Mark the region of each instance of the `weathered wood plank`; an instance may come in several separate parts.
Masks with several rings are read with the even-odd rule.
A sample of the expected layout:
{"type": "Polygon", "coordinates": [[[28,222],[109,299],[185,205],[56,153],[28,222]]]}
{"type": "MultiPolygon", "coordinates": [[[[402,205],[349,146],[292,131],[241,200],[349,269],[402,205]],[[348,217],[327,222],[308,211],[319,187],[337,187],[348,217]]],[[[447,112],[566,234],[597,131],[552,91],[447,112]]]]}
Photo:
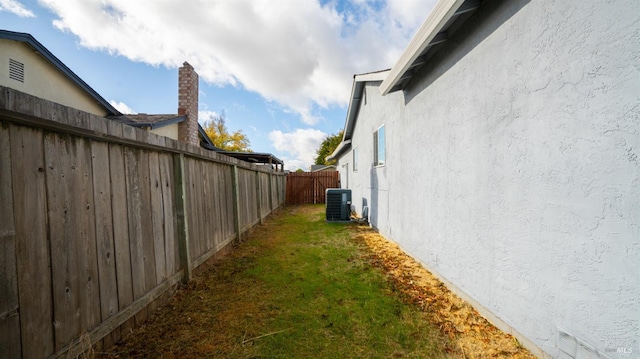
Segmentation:
{"type": "Polygon", "coordinates": [[[255,205],[255,209],[257,212],[257,217],[260,223],[262,224],[262,217],[263,219],[262,212],[262,184],[260,172],[255,172],[254,178],[255,188],[255,196],[257,200],[256,207],[255,205]]]}
{"type": "Polygon", "coordinates": [[[125,166],[127,195],[128,231],[131,261],[131,271],[133,294],[134,299],[141,298],[145,292],[146,283],[145,274],[143,241],[142,220],[143,203],[140,187],[140,177],[138,165],[140,162],[140,150],[129,148],[124,148],[125,160],[125,166]]]}
{"type": "Polygon", "coordinates": [[[226,202],[226,208],[232,209],[225,212],[226,213],[227,229],[225,237],[235,236],[236,232],[235,223],[235,218],[237,214],[234,204],[234,195],[235,197],[233,186],[233,166],[225,166],[224,177],[225,175],[225,188],[228,188],[227,193],[226,202]]]}
{"type": "Polygon", "coordinates": [[[146,308],[151,303],[170,290],[173,286],[177,284],[183,274],[179,272],[170,277],[165,281],[134,302],[126,308],[110,318],[106,320],[93,330],[87,334],[86,338],[74,340],[71,344],[59,351],[53,358],[73,358],[80,357],[86,346],[82,339],[86,340],[91,344],[98,342],[103,337],[128,321],[135,315],[146,308]]]}
{"type": "MultiPolygon", "coordinates": [[[[98,280],[99,286],[101,313],[101,320],[105,320],[118,312],[118,295],[114,241],[114,231],[112,209],[112,195],[110,179],[109,147],[108,143],[93,141],[91,144],[94,198],[94,209],[96,225],[97,258],[99,276],[98,280]]],[[[106,341],[112,343],[120,339],[117,332],[106,341]]],[[[116,198],[116,201],[124,201],[124,198],[116,198]]]]}
{"type": "MultiPolygon", "coordinates": [[[[73,239],[77,241],[79,251],[76,255],[79,259],[79,277],[81,325],[79,335],[90,330],[99,324],[101,320],[101,315],[96,234],[92,166],[90,141],[86,139],[76,138],[74,142],[77,160],[77,166],[74,178],[74,188],[71,194],[75,202],[74,207],[78,208],[76,225],[74,229],[75,235],[73,239]]],[[[80,118],[86,118],[83,114],[80,118]]]]}
{"type": "Polygon", "coordinates": [[[201,216],[201,221],[203,225],[203,229],[202,238],[205,245],[205,252],[207,252],[215,247],[215,243],[214,238],[218,222],[214,215],[214,209],[215,193],[213,187],[212,168],[213,164],[203,161],[199,161],[201,171],[203,203],[203,216],[201,216]]]}
{"type": "Polygon", "coordinates": [[[190,238],[189,244],[191,245],[190,252],[192,259],[198,258],[203,252],[200,238],[201,232],[200,222],[199,219],[201,215],[199,202],[200,184],[197,179],[198,173],[197,168],[198,164],[197,160],[190,158],[186,158],[185,164],[186,164],[188,170],[186,174],[189,185],[188,190],[188,197],[187,205],[189,208],[188,213],[190,214],[189,218],[190,238]]]}
{"type": "Polygon", "coordinates": [[[47,239],[47,212],[43,139],[42,132],[34,129],[10,125],[11,153],[20,153],[20,161],[12,161],[12,182],[22,184],[13,188],[16,252],[20,309],[21,337],[26,339],[22,348],[23,358],[40,358],[50,356],[53,352],[54,344],[53,340],[51,282],[49,247],[47,239]]]}
{"type": "Polygon", "coordinates": [[[149,152],[145,150],[140,152],[140,159],[138,166],[140,177],[139,181],[142,203],[142,221],[141,225],[142,231],[142,242],[144,254],[143,257],[144,261],[145,279],[145,293],[156,286],[156,274],[155,253],[153,235],[152,218],[151,214],[150,179],[149,152]]]}
{"type": "Polygon", "coordinates": [[[0,279],[0,327],[0,353],[7,358],[21,358],[20,334],[20,324],[18,292],[15,233],[12,182],[10,130],[8,123],[0,122],[0,279]]]}
{"type": "Polygon", "coordinates": [[[112,202],[112,213],[115,257],[117,284],[118,304],[119,311],[130,304],[133,300],[133,290],[131,261],[129,237],[128,201],[127,192],[125,157],[123,148],[119,145],[109,145],[109,176],[111,184],[112,202]]]}
{"type": "Polygon", "coordinates": [[[70,136],[47,133],[44,138],[44,145],[47,170],[47,194],[48,216],[51,247],[52,264],[53,303],[54,307],[53,315],[55,334],[55,347],[56,351],[70,343],[80,331],[80,306],[79,269],[76,245],[73,231],[80,209],[76,208],[71,194],[74,190],[74,172],[76,168],[75,158],[72,158],[72,151],[73,141],[70,136]]]}
{"type": "Polygon", "coordinates": [[[55,340],[56,350],[64,347],[80,334],[92,328],[100,322],[100,307],[96,248],[92,173],[89,141],[63,135],[45,134],[45,154],[47,166],[47,196],[51,243],[52,267],[55,340]]]}
{"type": "Polygon", "coordinates": [[[168,277],[166,267],[164,222],[164,205],[162,193],[162,180],[160,174],[160,170],[159,157],[157,152],[151,152],[149,155],[149,169],[151,217],[152,237],[150,238],[154,243],[154,258],[156,279],[156,283],[160,283],[168,277]]]}
{"type": "Polygon", "coordinates": [[[174,190],[175,182],[173,176],[173,161],[171,156],[167,154],[160,154],[159,161],[159,167],[162,199],[163,203],[163,218],[165,245],[164,249],[165,253],[166,273],[170,276],[177,272],[179,265],[179,254],[177,241],[176,220],[175,209],[174,190]]]}
{"type": "Polygon", "coordinates": [[[192,270],[190,250],[191,249],[189,231],[189,226],[187,198],[187,184],[185,181],[185,159],[183,154],[173,155],[175,190],[176,222],[177,235],[176,239],[178,242],[180,263],[181,267],[184,272],[183,281],[188,282],[192,277],[192,270]]]}

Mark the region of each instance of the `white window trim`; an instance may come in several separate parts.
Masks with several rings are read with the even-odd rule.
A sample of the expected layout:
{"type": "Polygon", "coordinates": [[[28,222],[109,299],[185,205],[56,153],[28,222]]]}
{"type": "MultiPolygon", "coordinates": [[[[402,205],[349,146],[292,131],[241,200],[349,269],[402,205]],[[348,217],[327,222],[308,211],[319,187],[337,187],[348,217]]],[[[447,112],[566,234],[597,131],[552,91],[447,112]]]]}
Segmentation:
{"type": "Polygon", "coordinates": [[[379,160],[378,155],[379,131],[380,129],[385,127],[385,124],[381,124],[374,132],[374,168],[384,167],[385,166],[387,161],[386,158],[386,129],[384,132],[384,136],[383,141],[385,141],[384,156],[384,162],[378,164],[379,160]]]}
{"type": "Polygon", "coordinates": [[[354,172],[358,172],[358,148],[356,147],[354,147],[352,151],[352,163],[353,163],[352,167],[352,171],[354,172]]]}

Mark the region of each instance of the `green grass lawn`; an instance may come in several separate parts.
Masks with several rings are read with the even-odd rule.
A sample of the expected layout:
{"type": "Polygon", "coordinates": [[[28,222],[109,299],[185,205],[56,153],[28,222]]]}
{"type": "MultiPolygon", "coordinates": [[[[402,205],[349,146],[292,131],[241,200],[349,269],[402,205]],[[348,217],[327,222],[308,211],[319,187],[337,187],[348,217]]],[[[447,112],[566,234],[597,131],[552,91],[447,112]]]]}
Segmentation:
{"type": "Polygon", "coordinates": [[[197,277],[186,289],[180,290],[168,306],[158,311],[148,325],[133,332],[120,347],[113,349],[121,357],[147,357],[272,358],[446,358],[447,340],[425,319],[426,314],[413,306],[404,304],[380,271],[368,264],[362,245],[353,240],[349,224],[333,224],[324,222],[324,206],[303,206],[285,208],[252,233],[249,239],[197,277]]]}

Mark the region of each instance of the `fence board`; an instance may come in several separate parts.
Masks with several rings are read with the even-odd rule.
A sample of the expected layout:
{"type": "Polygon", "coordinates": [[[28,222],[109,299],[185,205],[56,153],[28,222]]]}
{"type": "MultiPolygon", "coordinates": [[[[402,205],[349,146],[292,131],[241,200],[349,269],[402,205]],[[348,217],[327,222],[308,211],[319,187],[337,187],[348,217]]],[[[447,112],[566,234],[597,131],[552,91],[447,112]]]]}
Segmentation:
{"type": "Polygon", "coordinates": [[[76,207],[72,197],[75,190],[73,180],[76,165],[71,153],[72,140],[70,136],[60,136],[50,133],[45,135],[44,145],[47,168],[47,200],[51,247],[52,267],[55,344],[55,349],[59,350],[71,342],[80,330],[80,314],[78,310],[80,304],[79,271],[77,243],[73,238],[73,228],[77,219],[74,213],[81,212],[81,208],[76,207]]]}
{"type": "Polygon", "coordinates": [[[173,161],[171,155],[165,154],[161,154],[159,158],[159,168],[163,208],[163,225],[165,241],[165,246],[164,250],[165,254],[166,272],[167,276],[171,276],[172,274],[176,273],[179,266],[179,259],[178,246],[176,242],[177,234],[176,228],[174,196],[172,189],[175,185],[173,177],[173,161]]]}
{"type": "Polygon", "coordinates": [[[20,324],[16,260],[15,225],[14,227],[11,158],[9,125],[1,122],[0,127],[0,279],[0,327],[0,353],[7,358],[21,358],[20,335],[20,324]]]}
{"type": "Polygon", "coordinates": [[[201,213],[202,209],[201,182],[199,179],[201,175],[197,160],[189,158],[185,161],[189,164],[189,179],[190,183],[189,194],[190,214],[189,218],[190,222],[190,228],[194,228],[190,237],[190,244],[192,245],[192,249],[191,253],[192,259],[199,258],[204,252],[201,238],[203,230],[202,222],[199,219],[198,213],[201,213]]]}
{"type": "MultiPolygon", "coordinates": [[[[272,188],[285,179],[282,174],[265,173],[248,164],[200,150],[191,153],[188,146],[163,148],[136,141],[138,132],[95,116],[20,94],[21,108],[36,110],[30,115],[43,117],[23,117],[1,104],[0,153],[0,270],[0,356],[29,358],[75,356],[89,343],[108,346],[121,338],[121,331],[132,327],[135,320],[145,320],[149,304],[182,278],[189,278],[190,270],[181,272],[183,251],[179,239],[182,233],[191,232],[194,240],[184,240],[188,248],[195,248],[190,258],[193,268],[204,262],[277,207],[275,199],[285,193],[272,188]],[[187,186],[182,207],[178,208],[176,200],[183,200],[176,177],[182,157],[187,171],[181,171],[180,178],[187,186]],[[180,223],[180,213],[187,214],[180,223]],[[236,183],[234,169],[238,172],[236,183]]],[[[6,90],[8,99],[14,90],[6,90]]]]}
{"type": "MultiPolygon", "coordinates": [[[[115,257],[114,240],[113,234],[114,230],[113,225],[109,158],[109,145],[105,143],[92,141],[91,145],[94,198],[94,213],[96,224],[96,233],[98,265],[98,280],[100,292],[101,322],[118,313],[118,294],[115,257]]],[[[105,347],[108,347],[120,339],[118,333],[110,334],[106,340],[105,347]]]]}
{"type": "Polygon", "coordinates": [[[151,152],[149,155],[149,172],[150,198],[152,226],[152,237],[154,244],[154,255],[156,279],[156,283],[160,283],[165,280],[168,276],[166,268],[165,241],[165,235],[163,225],[164,210],[163,209],[162,183],[160,175],[160,170],[159,157],[157,152],[151,152]]]}
{"type": "Polygon", "coordinates": [[[13,188],[17,270],[18,274],[18,287],[20,310],[21,337],[29,339],[22,344],[22,354],[24,358],[42,358],[53,354],[53,329],[51,325],[52,311],[50,260],[47,238],[47,219],[45,181],[43,154],[43,132],[29,128],[10,125],[11,141],[11,153],[20,153],[20,160],[12,162],[12,182],[22,184],[13,188]]]}
{"type": "Polygon", "coordinates": [[[133,293],[133,300],[140,298],[144,295],[146,286],[144,256],[142,225],[142,215],[143,207],[140,188],[140,178],[138,164],[140,161],[140,150],[136,149],[125,148],[124,152],[125,156],[127,199],[127,212],[129,215],[129,240],[131,260],[131,270],[133,293]]]}
{"type": "Polygon", "coordinates": [[[81,217],[76,221],[76,226],[73,230],[75,234],[73,238],[78,244],[79,253],[75,255],[79,256],[79,284],[81,325],[80,329],[82,333],[87,332],[100,323],[101,317],[97,252],[93,185],[90,140],[79,138],[73,141],[77,163],[75,174],[73,178],[74,182],[73,186],[76,190],[74,195],[75,205],[79,210],[77,214],[81,217]]]}
{"type": "Polygon", "coordinates": [[[112,197],[115,199],[112,203],[112,210],[116,272],[117,280],[118,306],[121,310],[133,301],[133,292],[132,275],[129,234],[129,223],[128,206],[125,158],[123,146],[118,145],[109,145],[109,166],[112,197]]]}
{"type": "Polygon", "coordinates": [[[151,211],[150,182],[150,171],[149,152],[145,150],[140,150],[140,160],[138,164],[138,168],[140,177],[140,187],[141,211],[142,209],[141,218],[142,222],[141,225],[142,235],[141,240],[143,248],[143,253],[145,277],[145,285],[144,293],[148,292],[156,286],[155,254],[151,211]]]}
{"type": "Polygon", "coordinates": [[[202,174],[201,179],[202,190],[201,194],[203,197],[202,203],[203,207],[203,212],[199,213],[199,216],[204,226],[203,234],[202,238],[204,247],[205,249],[203,254],[208,252],[214,248],[214,235],[216,222],[214,217],[214,210],[213,206],[214,202],[212,184],[210,165],[204,161],[198,161],[200,165],[200,169],[202,174]]]}
{"type": "Polygon", "coordinates": [[[47,197],[50,231],[52,264],[55,346],[57,350],[70,343],[78,333],[91,329],[100,322],[99,278],[97,264],[92,174],[91,169],[90,147],[88,141],[59,135],[47,134],[44,141],[47,166],[47,197]]]}

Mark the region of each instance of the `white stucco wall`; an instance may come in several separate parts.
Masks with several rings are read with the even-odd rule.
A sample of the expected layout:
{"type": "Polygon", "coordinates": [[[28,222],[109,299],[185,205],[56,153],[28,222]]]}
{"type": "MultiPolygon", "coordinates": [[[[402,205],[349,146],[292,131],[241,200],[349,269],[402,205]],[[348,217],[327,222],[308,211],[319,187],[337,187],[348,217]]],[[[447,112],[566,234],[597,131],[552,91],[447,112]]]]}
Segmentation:
{"type": "MultiPolygon", "coordinates": [[[[354,204],[360,212],[363,200],[369,203],[371,224],[488,311],[552,357],[569,358],[559,350],[558,334],[564,330],[610,358],[640,358],[640,2],[634,0],[600,1],[488,1],[450,41],[405,90],[381,97],[375,85],[367,85],[352,142],[359,150],[359,170],[348,174],[354,204]],[[383,123],[386,130],[386,166],[374,168],[372,133],[383,123]],[[628,348],[627,353],[615,353],[618,347],[628,348]]],[[[339,160],[338,169],[352,160],[350,151],[339,160]]]]}
{"type": "Polygon", "coordinates": [[[74,84],[44,58],[23,43],[11,40],[0,39],[0,85],[8,87],[45,99],[104,117],[107,113],[104,108],[80,88],[74,84]],[[9,78],[9,58],[24,64],[24,83],[9,78]]]}

